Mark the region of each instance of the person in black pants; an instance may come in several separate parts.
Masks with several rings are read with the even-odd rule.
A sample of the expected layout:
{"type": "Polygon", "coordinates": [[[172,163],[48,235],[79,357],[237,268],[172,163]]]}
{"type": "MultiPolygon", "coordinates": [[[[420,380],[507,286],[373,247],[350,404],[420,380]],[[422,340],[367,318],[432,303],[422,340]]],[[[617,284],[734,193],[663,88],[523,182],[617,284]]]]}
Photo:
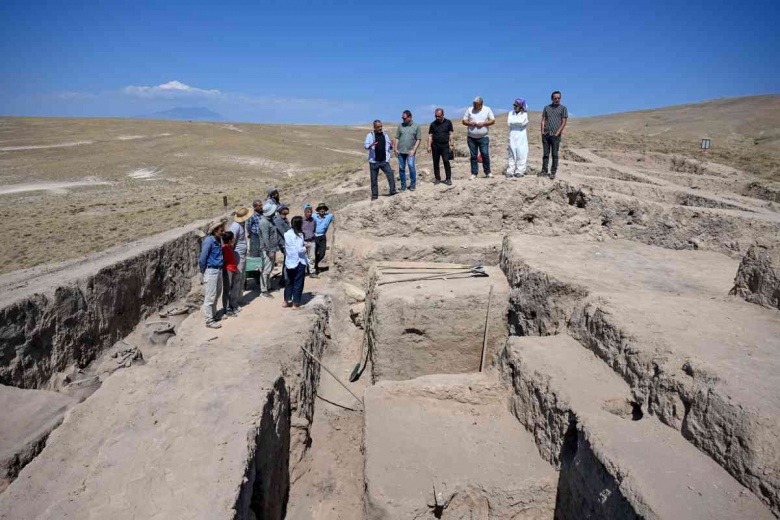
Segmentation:
{"type": "Polygon", "coordinates": [[[566,107],[560,103],[562,95],[560,91],[554,91],[551,96],[552,103],[546,106],[542,112],[541,127],[543,150],[543,160],[542,169],[538,176],[545,176],[549,175],[550,179],[555,179],[558,167],[558,155],[561,137],[567,123],[568,117],[568,112],[566,107]],[[548,175],[548,168],[549,156],[552,151],[552,164],[548,175]]]}
{"type": "Polygon", "coordinates": [[[432,153],[434,174],[435,178],[434,184],[440,184],[441,182],[439,159],[443,160],[446,179],[444,183],[448,185],[452,185],[451,176],[450,154],[454,151],[454,147],[452,136],[454,130],[451,121],[445,118],[443,109],[437,108],[435,111],[435,120],[429,125],[428,148],[428,152],[432,153]]]}

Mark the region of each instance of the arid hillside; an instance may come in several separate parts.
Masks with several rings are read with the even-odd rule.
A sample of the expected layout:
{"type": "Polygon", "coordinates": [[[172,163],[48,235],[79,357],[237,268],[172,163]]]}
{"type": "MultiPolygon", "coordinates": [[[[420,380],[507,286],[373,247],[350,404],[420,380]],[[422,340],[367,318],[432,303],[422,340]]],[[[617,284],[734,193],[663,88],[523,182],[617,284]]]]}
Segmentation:
{"type": "Polygon", "coordinates": [[[586,131],[617,132],[646,137],[667,137],[675,139],[688,139],[699,140],[704,137],[712,138],[714,147],[724,143],[730,145],[759,146],[759,148],[780,151],[780,95],[764,95],[733,98],[724,98],[696,104],[691,104],[587,118],[577,119],[577,128],[586,131]]]}
{"type": "MultiPolygon", "coordinates": [[[[318,126],[216,123],[113,119],[0,118],[0,213],[10,237],[0,249],[0,273],[72,259],[224,212],[223,197],[228,197],[228,210],[264,196],[269,185],[279,186],[286,202],[295,203],[327,199],[334,209],[366,196],[367,170],[362,143],[369,126],[318,126]],[[344,182],[351,178],[353,186],[345,189],[344,182]]],[[[776,138],[780,133],[780,96],[757,96],[591,118],[571,120],[562,144],[561,158],[577,160],[574,149],[583,148],[618,155],[621,161],[641,166],[644,161],[657,161],[657,154],[726,165],[751,174],[756,180],[748,187],[739,187],[738,193],[760,194],[763,199],[774,200],[780,192],[780,147],[776,138]],[[713,148],[704,156],[699,149],[699,138],[705,135],[713,139],[713,148]]],[[[503,158],[507,138],[506,115],[501,115],[491,133],[492,156],[503,158]]],[[[532,112],[529,131],[530,159],[540,159],[539,112],[532,112]]],[[[452,114],[459,157],[467,155],[464,127],[459,124],[459,115],[452,114]]],[[[422,150],[417,164],[421,172],[430,170],[430,157],[422,150]]],[[[461,174],[455,174],[456,183],[466,178],[461,174]]]]}

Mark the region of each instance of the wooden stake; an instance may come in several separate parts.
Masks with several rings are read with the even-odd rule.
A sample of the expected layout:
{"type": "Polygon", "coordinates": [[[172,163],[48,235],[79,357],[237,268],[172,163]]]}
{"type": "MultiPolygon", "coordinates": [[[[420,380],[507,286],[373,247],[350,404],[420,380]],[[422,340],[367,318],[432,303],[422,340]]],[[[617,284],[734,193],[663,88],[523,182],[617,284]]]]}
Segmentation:
{"type": "Polygon", "coordinates": [[[485,324],[484,328],[483,343],[479,371],[482,372],[485,364],[487,342],[488,336],[488,328],[490,313],[490,309],[493,289],[493,285],[491,284],[489,293],[485,324]]]}

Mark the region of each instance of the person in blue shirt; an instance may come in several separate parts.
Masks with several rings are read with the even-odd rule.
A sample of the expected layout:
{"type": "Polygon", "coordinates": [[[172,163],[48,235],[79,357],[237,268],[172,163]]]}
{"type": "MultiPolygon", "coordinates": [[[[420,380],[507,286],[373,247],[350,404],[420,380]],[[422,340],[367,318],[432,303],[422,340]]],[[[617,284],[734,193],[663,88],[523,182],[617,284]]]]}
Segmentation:
{"type": "Polygon", "coordinates": [[[330,215],[328,206],[321,201],[316,208],[316,213],[313,217],[316,225],[315,230],[314,242],[315,246],[315,252],[314,271],[310,276],[317,277],[320,272],[319,264],[325,257],[327,246],[327,232],[334,218],[333,214],[330,215]]]}
{"type": "Polygon", "coordinates": [[[203,275],[203,287],[204,301],[202,309],[207,327],[217,329],[221,327],[216,318],[216,305],[222,289],[222,270],[224,265],[221,240],[221,236],[224,230],[224,222],[218,221],[210,224],[207,231],[208,236],[203,240],[199,262],[200,271],[203,275]]]}

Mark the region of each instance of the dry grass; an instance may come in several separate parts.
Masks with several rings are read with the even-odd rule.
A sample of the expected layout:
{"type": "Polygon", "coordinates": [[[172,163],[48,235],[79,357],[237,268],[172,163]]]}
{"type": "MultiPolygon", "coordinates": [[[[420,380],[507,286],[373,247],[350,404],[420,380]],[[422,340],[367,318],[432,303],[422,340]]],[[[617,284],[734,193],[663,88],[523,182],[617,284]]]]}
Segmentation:
{"type": "MultiPolygon", "coordinates": [[[[74,187],[67,190],[32,191],[0,195],[0,214],[10,235],[0,247],[0,273],[75,258],[223,212],[222,197],[227,195],[230,208],[264,197],[268,185],[279,186],[285,201],[298,204],[304,195],[310,203],[322,199],[338,185],[356,187],[366,185],[363,140],[368,127],[344,127],[174,122],[167,121],[106,119],[0,118],[0,186],[46,182],[105,181],[108,185],[74,187]]],[[[776,111],[767,112],[766,98],[747,98],[737,109],[724,110],[722,105],[698,105],[596,118],[572,120],[563,143],[565,147],[582,147],[621,152],[658,152],[702,159],[698,138],[689,137],[700,131],[713,130],[722,124],[723,115],[740,114],[727,139],[717,141],[705,159],[748,171],[768,180],[780,180],[780,153],[768,138],[752,145],[756,136],[738,133],[757,127],[749,124],[751,110],[760,115],[765,136],[773,135],[779,124],[770,125],[776,111]],[[660,136],[650,136],[641,125],[644,120],[673,129],[660,136]],[[685,115],[697,113],[693,126],[685,115]]],[[[491,132],[493,153],[502,153],[506,140],[505,115],[491,132]]],[[[539,113],[532,113],[529,134],[532,155],[540,152],[539,113]]],[[[456,141],[465,141],[465,129],[456,124],[456,141]]],[[[423,151],[419,168],[427,168],[428,159],[423,151]]],[[[780,96],[772,96],[773,108],[780,96]]]]}

